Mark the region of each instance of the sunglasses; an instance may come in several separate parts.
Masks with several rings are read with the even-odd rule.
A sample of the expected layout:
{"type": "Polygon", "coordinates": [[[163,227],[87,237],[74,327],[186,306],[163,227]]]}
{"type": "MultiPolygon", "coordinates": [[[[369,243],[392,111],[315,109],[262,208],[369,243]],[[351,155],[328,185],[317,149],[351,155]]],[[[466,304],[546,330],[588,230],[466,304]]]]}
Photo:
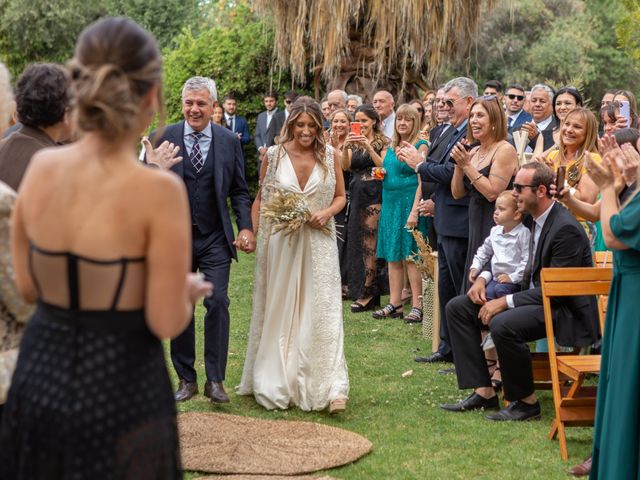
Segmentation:
{"type": "Polygon", "coordinates": [[[510,100],[514,100],[516,99],[519,101],[521,101],[525,99],[525,96],[521,95],[509,94],[507,96],[510,100]]]}
{"type": "Polygon", "coordinates": [[[450,109],[455,105],[455,103],[468,97],[462,97],[455,100],[451,100],[451,99],[444,100],[444,104],[450,109]]]}
{"type": "Polygon", "coordinates": [[[538,187],[540,185],[533,185],[523,184],[513,183],[513,188],[517,193],[521,193],[523,189],[523,188],[528,187],[532,189],[534,189],[538,187]]]}
{"type": "Polygon", "coordinates": [[[284,103],[286,104],[290,104],[293,102],[290,100],[285,100],[284,103]]]}

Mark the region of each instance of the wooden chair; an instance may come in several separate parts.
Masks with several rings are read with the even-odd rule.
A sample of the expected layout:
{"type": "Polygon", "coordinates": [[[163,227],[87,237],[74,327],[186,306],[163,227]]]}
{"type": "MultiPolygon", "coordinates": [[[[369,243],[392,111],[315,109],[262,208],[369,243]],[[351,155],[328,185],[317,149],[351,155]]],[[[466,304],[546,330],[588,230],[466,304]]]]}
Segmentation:
{"type": "MultiPolygon", "coordinates": [[[[612,276],[612,268],[544,268],[541,273],[541,283],[546,332],[549,350],[548,354],[554,403],[555,415],[548,435],[550,439],[559,438],[561,459],[568,460],[565,426],[586,425],[593,425],[595,413],[596,388],[582,385],[587,374],[598,374],[600,369],[600,355],[557,355],[551,307],[551,298],[556,297],[584,295],[596,295],[600,297],[608,295],[612,276]],[[565,385],[566,380],[570,380],[570,385],[565,385]]],[[[598,308],[601,330],[604,325],[603,308],[598,308]]]]}
{"type": "MultiPolygon", "coordinates": [[[[531,352],[534,383],[536,390],[548,390],[552,388],[549,361],[549,357],[547,352],[531,352]]],[[[595,251],[593,257],[594,267],[599,268],[611,268],[613,265],[613,253],[609,251],[595,251]]],[[[602,332],[604,331],[604,319],[606,315],[607,300],[608,296],[602,295],[599,300],[599,306],[601,323],[600,327],[602,332]]],[[[578,353],[579,349],[575,349],[573,353],[556,352],[556,356],[573,355],[578,353]]],[[[561,373],[560,380],[564,382],[572,380],[561,373]]]]}

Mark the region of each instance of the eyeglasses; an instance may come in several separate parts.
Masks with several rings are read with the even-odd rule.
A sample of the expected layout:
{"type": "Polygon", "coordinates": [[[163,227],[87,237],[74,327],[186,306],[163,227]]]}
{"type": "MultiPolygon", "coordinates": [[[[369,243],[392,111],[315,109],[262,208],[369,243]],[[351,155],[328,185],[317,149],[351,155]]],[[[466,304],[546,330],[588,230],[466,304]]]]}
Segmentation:
{"type": "Polygon", "coordinates": [[[538,187],[540,185],[533,185],[523,184],[513,183],[513,188],[518,194],[522,192],[523,188],[528,187],[532,189],[534,189],[538,187]]]}
{"type": "Polygon", "coordinates": [[[453,108],[454,104],[459,101],[464,99],[468,97],[461,97],[455,100],[448,99],[444,100],[445,105],[450,109],[453,108]]]}
{"type": "Polygon", "coordinates": [[[525,96],[521,95],[509,94],[507,96],[510,100],[514,100],[516,99],[519,101],[521,101],[525,99],[525,96]]]}

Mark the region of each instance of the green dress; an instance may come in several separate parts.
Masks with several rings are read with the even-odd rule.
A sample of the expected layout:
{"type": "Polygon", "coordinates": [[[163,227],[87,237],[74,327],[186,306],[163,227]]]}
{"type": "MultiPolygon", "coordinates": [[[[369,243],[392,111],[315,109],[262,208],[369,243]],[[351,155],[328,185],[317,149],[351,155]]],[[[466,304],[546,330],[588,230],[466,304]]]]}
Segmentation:
{"type": "MultiPolygon", "coordinates": [[[[387,171],[382,183],[382,205],[378,227],[377,257],[393,262],[405,260],[418,252],[417,245],[411,234],[405,227],[407,221],[412,209],[418,183],[418,176],[409,166],[398,160],[393,148],[389,147],[383,161],[383,167],[387,171]]],[[[428,222],[426,217],[419,216],[417,229],[427,238],[428,222]]],[[[427,142],[420,140],[414,145],[418,148],[427,142]]]]}
{"type": "Polygon", "coordinates": [[[612,480],[640,479],[640,316],[637,312],[640,308],[640,195],[636,194],[632,201],[618,214],[611,218],[610,227],[617,240],[628,246],[627,250],[614,251],[614,273],[608,301],[605,329],[602,345],[602,358],[597,400],[593,450],[593,460],[590,479],[612,480]]]}

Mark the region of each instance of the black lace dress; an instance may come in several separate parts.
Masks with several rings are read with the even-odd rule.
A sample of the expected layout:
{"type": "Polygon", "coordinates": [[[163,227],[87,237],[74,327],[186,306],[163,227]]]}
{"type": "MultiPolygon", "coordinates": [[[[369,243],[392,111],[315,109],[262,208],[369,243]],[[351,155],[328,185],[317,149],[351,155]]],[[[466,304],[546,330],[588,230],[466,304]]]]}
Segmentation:
{"type": "MultiPolygon", "coordinates": [[[[347,235],[349,240],[346,246],[348,297],[354,300],[388,293],[388,281],[386,265],[385,261],[376,257],[378,230],[378,223],[381,210],[382,196],[382,181],[372,178],[371,172],[375,165],[369,154],[365,150],[354,149],[351,160],[350,203],[349,220],[347,226],[347,235]]],[[[379,147],[373,146],[378,155],[384,147],[381,143],[379,147]]]]}
{"type": "Polygon", "coordinates": [[[143,258],[99,261],[65,252],[51,252],[32,247],[30,264],[33,278],[38,290],[38,306],[25,331],[13,380],[4,410],[0,432],[0,478],[25,480],[56,479],[182,479],[180,464],[175,407],[161,343],[146,326],[144,309],[145,263],[143,258]]]}

